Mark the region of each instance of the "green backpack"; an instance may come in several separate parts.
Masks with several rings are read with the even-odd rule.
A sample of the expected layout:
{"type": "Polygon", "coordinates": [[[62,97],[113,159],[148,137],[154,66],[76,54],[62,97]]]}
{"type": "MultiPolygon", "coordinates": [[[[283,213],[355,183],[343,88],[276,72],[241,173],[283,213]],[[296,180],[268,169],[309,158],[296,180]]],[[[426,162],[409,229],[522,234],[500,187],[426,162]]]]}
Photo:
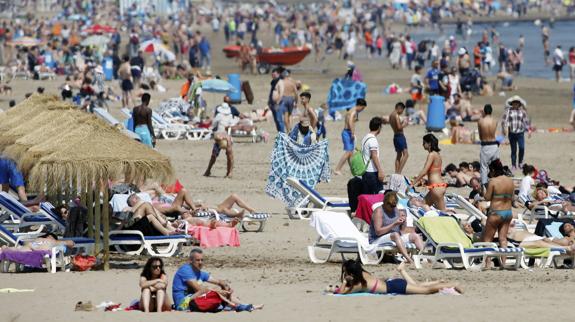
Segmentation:
{"type": "MultiPolygon", "coordinates": [[[[350,167],[351,172],[353,176],[361,176],[365,173],[369,163],[371,160],[371,155],[370,153],[370,157],[367,162],[364,161],[362,153],[363,147],[362,145],[362,150],[359,150],[356,148],[349,161],[350,167]]],[[[367,143],[369,139],[364,142],[364,146],[366,142],[367,143]]]]}

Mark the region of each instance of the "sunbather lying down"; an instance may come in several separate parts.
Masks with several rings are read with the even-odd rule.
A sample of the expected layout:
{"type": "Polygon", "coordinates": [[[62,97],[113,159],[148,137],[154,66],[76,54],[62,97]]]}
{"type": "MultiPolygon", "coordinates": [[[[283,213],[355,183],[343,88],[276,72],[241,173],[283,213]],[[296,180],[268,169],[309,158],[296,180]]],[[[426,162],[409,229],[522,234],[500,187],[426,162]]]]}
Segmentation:
{"type": "MultiPolygon", "coordinates": [[[[180,216],[185,213],[189,212],[193,215],[199,211],[204,211],[209,209],[213,209],[219,213],[229,217],[242,218],[247,210],[248,213],[256,213],[255,209],[249,205],[242,199],[237,194],[233,193],[226,198],[223,202],[215,206],[211,206],[201,203],[194,202],[189,192],[184,188],[182,188],[170,204],[162,203],[156,203],[154,206],[158,211],[165,215],[172,216],[180,216]],[[236,205],[242,209],[238,212],[232,208],[236,205]]],[[[148,190],[141,191],[149,193],[152,197],[152,199],[163,200],[162,196],[166,194],[158,185],[153,185],[151,186],[147,186],[148,190]]],[[[138,200],[142,200],[136,195],[131,195],[128,200],[130,203],[130,198],[134,198],[131,202],[137,203],[138,200]]]]}
{"type": "Polygon", "coordinates": [[[59,246],[74,247],[74,242],[70,240],[58,240],[57,236],[51,233],[48,233],[35,239],[27,241],[22,245],[20,245],[13,247],[2,246],[0,249],[0,253],[4,250],[8,249],[12,250],[25,252],[26,251],[50,250],[54,247],[59,246]]]}
{"type": "Polygon", "coordinates": [[[407,273],[405,261],[396,268],[403,278],[397,278],[382,280],[375,277],[363,269],[361,262],[358,260],[347,260],[342,265],[341,282],[343,283],[341,287],[336,287],[333,293],[338,294],[366,293],[383,294],[432,294],[441,292],[457,294],[463,294],[462,289],[456,284],[443,281],[417,282],[407,273]]]}
{"type": "Polygon", "coordinates": [[[233,227],[238,224],[239,220],[234,220],[229,223],[211,220],[205,220],[193,217],[187,212],[183,212],[180,219],[170,222],[164,214],[149,203],[142,200],[136,194],[132,194],[128,199],[128,204],[130,207],[132,215],[123,226],[128,230],[139,230],[144,236],[171,235],[186,233],[185,228],[185,222],[193,226],[203,226],[212,228],[221,227],[233,227]]]}

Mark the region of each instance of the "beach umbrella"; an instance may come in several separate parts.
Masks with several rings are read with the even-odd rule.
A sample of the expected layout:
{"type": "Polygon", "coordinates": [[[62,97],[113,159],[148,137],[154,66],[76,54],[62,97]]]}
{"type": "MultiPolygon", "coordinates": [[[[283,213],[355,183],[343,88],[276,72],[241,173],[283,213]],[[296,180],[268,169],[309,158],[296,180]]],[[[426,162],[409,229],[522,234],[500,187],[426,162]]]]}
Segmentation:
{"type": "Polygon", "coordinates": [[[9,42],[8,44],[14,46],[29,47],[33,47],[41,45],[43,41],[39,39],[30,37],[20,37],[9,42]]]}
{"type": "Polygon", "coordinates": [[[101,46],[109,43],[111,41],[108,37],[100,35],[92,35],[83,40],[81,43],[82,46],[101,46]]]}
{"type": "Polygon", "coordinates": [[[237,91],[235,87],[227,81],[219,79],[210,79],[202,81],[202,90],[207,92],[224,93],[235,92],[237,91]]]}
{"type": "Polygon", "coordinates": [[[174,61],[176,58],[175,54],[164,44],[160,40],[153,39],[142,42],[139,48],[142,51],[148,53],[152,53],[156,55],[163,61],[174,61]]]}
{"type": "Polygon", "coordinates": [[[85,15],[77,14],[73,14],[68,17],[68,19],[72,21],[85,20],[87,17],[85,15]]]}
{"type": "Polygon", "coordinates": [[[82,32],[90,34],[107,33],[113,33],[117,30],[116,29],[110,26],[105,25],[95,24],[96,25],[92,25],[82,30],[82,32]]]}

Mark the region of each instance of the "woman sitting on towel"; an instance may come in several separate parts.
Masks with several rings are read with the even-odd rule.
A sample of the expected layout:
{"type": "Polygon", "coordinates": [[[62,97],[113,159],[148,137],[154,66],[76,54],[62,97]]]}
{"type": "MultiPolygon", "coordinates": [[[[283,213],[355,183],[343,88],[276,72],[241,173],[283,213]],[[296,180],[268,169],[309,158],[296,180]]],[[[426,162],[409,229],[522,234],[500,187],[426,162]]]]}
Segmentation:
{"type": "Polygon", "coordinates": [[[333,292],[337,294],[367,293],[378,294],[432,294],[440,292],[448,294],[450,293],[461,294],[463,293],[462,289],[456,284],[442,281],[417,282],[406,272],[406,263],[402,263],[396,268],[403,278],[391,278],[384,281],[377,278],[363,269],[361,262],[358,260],[347,260],[342,264],[341,282],[344,284],[333,292]]]}
{"type": "Polygon", "coordinates": [[[140,276],[140,280],[139,285],[141,289],[141,296],[139,304],[140,309],[145,312],[155,311],[159,312],[171,310],[171,304],[170,297],[167,293],[168,285],[168,278],[164,270],[164,265],[162,259],[158,257],[152,257],[148,259],[140,276]]]}
{"type": "Polygon", "coordinates": [[[440,151],[437,138],[432,134],[426,134],[423,138],[423,148],[429,152],[424,166],[420,173],[413,181],[414,186],[417,186],[421,184],[424,177],[427,176],[428,180],[428,184],[427,187],[429,191],[425,197],[426,203],[440,210],[445,210],[446,208],[444,197],[446,191],[447,185],[443,180],[441,175],[442,171],[442,159],[439,153],[440,151]]]}

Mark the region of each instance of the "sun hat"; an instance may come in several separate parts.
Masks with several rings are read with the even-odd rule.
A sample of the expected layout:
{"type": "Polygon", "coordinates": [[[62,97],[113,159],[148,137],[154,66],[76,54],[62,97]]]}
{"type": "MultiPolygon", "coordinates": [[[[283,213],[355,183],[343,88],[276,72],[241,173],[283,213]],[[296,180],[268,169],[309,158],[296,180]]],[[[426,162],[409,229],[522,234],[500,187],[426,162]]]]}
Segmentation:
{"type": "Polygon", "coordinates": [[[526,107],[526,101],[519,96],[517,95],[515,95],[506,100],[506,106],[511,106],[512,103],[516,101],[520,103],[524,107],[526,107]]]}
{"type": "Polygon", "coordinates": [[[459,47],[458,54],[459,56],[464,55],[468,52],[467,51],[465,48],[461,47],[460,49],[459,47]]]}

